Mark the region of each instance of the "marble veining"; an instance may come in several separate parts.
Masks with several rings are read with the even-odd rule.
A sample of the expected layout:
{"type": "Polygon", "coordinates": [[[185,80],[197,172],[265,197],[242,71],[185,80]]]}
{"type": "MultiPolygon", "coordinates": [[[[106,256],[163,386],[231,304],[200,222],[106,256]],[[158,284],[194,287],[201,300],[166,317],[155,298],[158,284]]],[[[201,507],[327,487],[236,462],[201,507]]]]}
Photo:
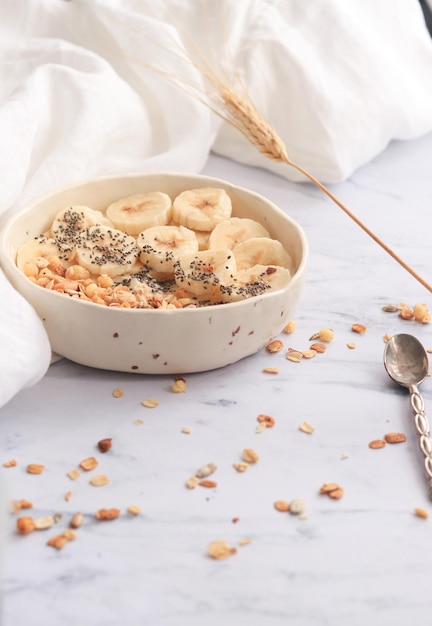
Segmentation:
{"type": "MultiPolygon", "coordinates": [[[[63,360],[54,363],[40,383],[17,394],[0,412],[0,484],[4,502],[26,498],[35,506],[27,512],[35,518],[59,513],[56,527],[21,537],[15,532],[16,515],[5,514],[0,559],[2,608],[2,626],[52,625],[245,626],[286,626],[404,626],[408,623],[426,623],[432,611],[430,560],[427,556],[432,537],[432,520],[414,516],[415,506],[432,511],[406,392],[390,381],[382,366],[385,333],[411,332],[432,349],[431,326],[405,321],[381,310],[384,304],[431,302],[431,295],[313,186],[290,183],[274,174],[211,156],[203,173],[234,182],[266,195],[301,223],[309,239],[311,253],[308,278],[292,335],[279,335],[285,346],[281,353],[271,355],[264,350],[233,365],[210,372],[186,375],[186,393],[171,393],[172,376],[143,376],[94,370],[63,360]],[[307,349],[311,335],[324,326],[335,330],[335,340],[313,359],[294,364],[285,358],[288,348],[307,349]],[[90,472],[73,482],[65,475],[83,459],[94,455],[100,461],[95,472],[106,474],[111,482],[102,488],[89,485],[90,472]],[[76,538],[59,551],[45,545],[50,537],[66,528],[73,513],[79,511],[85,516],[76,538]],[[184,482],[204,464],[215,461],[217,488],[187,490],[184,482]],[[206,554],[209,542],[224,538],[238,552],[224,561],[214,561],[206,554]],[[405,432],[407,442],[372,451],[367,443],[391,431],[405,432]],[[305,499],[305,518],[275,511],[274,500],[305,499]],[[257,450],[261,459],[242,474],[232,468],[246,446],[257,450]],[[338,482],[346,492],[337,502],[318,493],[324,482],[338,482]],[[97,508],[120,508],[120,518],[103,522],[94,519],[97,508]],[[275,417],[275,427],[256,433],[260,412],[275,417]],[[27,463],[43,463],[47,469],[34,477],[25,471],[27,463]],[[112,451],[99,454],[96,442],[112,436],[112,451]],[[353,334],[350,326],[357,321],[368,326],[365,335],[353,334]],[[155,409],[145,409],[140,402],[149,396],[160,401],[155,409]],[[130,503],[139,505],[143,512],[135,517],[125,512],[130,503]],[[316,427],[312,435],[298,429],[304,420],[316,427]],[[279,367],[278,375],[263,374],[264,367],[279,367]],[[120,386],[124,397],[113,399],[112,390],[120,386]],[[2,463],[16,458],[17,467],[3,468],[2,463]]],[[[385,152],[331,190],[361,219],[429,281],[431,269],[432,188],[429,175],[432,135],[409,143],[393,142],[385,152]]],[[[432,384],[428,378],[422,386],[427,411],[432,405],[432,384]]]]}

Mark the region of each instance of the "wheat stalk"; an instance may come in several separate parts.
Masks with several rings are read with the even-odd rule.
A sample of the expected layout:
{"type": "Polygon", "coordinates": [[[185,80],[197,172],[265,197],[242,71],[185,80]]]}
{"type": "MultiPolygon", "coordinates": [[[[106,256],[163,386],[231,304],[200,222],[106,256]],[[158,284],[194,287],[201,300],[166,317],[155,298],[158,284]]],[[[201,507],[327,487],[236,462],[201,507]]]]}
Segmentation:
{"type": "MultiPolygon", "coordinates": [[[[160,46],[167,50],[179,60],[188,63],[198,71],[204,82],[204,87],[190,79],[171,72],[157,64],[143,63],[146,67],[162,75],[171,82],[204,104],[219,117],[238,130],[259,152],[272,161],[286,164],[299,172],[324,193],[352,220],[389,255],[424,287],[432,294],[432,286],[375,234],[323,184],[307,170],[289,158],[285,145],[273,126],[265,121],[249,94],[235,68],[231,58],[231,70],[228,76],[224,75],[220,63],[212,65],[204,56],[193,40],[188,39],[188,49],[175,42],[172,47],[160,46]],[[234,89],[232,83],[238,84],[238,89],[234,89]]],[[[187,39],[184,35],[183,40],[187,39]]]]}

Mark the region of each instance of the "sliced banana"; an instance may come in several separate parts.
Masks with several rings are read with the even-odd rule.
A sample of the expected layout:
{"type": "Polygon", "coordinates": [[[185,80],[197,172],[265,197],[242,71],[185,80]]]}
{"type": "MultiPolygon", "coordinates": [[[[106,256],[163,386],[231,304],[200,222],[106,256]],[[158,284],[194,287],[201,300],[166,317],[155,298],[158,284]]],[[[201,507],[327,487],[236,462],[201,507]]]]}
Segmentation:
{"type": "Polygon", "coordinates": [[[289,254],[278,240],[262,237],[253,237],[239,244],[232,249],[235,257],[238,270],[246,269],[258,264],[261,265],[276,265],[284,267],[291,270],[292,266],[292,260],[289,254]]]}
{"type": "Polygon", "coordinates": [[[167,225],[171,219],[172,207],[172,202],[170,196],[163,192],[157,191],[132,195],[118,200],[108,206],[106,213],[107,217],[111,220],[115,227],[131,235],[137,235],[144,230],[156,226],[167,225]]]}
{"type": "Polygon", "coordinates": [[[261,237],[270,238],[270,234],[264,226],[257,221],[249,218],[244,218],[232,217],[215,226],[209,237],[208,246],[209,249],[216,249],[227,248],[232,249],[237,245],[248,239],[256,237],[261,237]]]}
{"type": "Polygon", "coordinates": [[[92,226],[83,231],[76,249],[77,260],[79,264],[89,270],[91,274],[98,275],[105,274],[112,277],[130,273],[137,264],[137,259],[139,254],[135,238],[117,229],[102,225],[92,226]]]}
{"type": "Polygon", "coordinates": [[[265,265],[257,264],[252,267],[238,271],[232,283],[228,289],[224,290],[224,302],[233,302],[261,295],[270,291],[282,289],[291,280],[291,273],[287,268],[275,265],[265,265]]]}
{"type": "Polygon", "coordinates": [[[230,197],[223,189],[218,188],[207,187],[183,191],[173,200],[173,218],[175,222],[194,230],[209,232],[219,223],[231,217],[232,211],[232,205],[230,197]]]}
{"type": "Polygon", "coordinates": [[[55,239],[43,237],[39,237],[26,242],[19,247],[17,254],[16,265],[27,276],[35,276],[41,270],[55,264],[57,267],[59,263],[63,268],[67,268],[69,264],[69,254],[61,251],[57,245],[55,239]]]}
{"type": "Polygon", "coordinates": [[[141,232],[137,238],[137,245],[140,252],[140,261],[147,267],[160,273],[173,273],[175,263],[181,255],[194,253],[198,251],[198,241],[196,237],[195,232],[183,226],[170,226],[168,225],[149,228],[141,232]]]}
{"type": "Polygon", "coordinates": [[[57,213],[53,221],[50,231],[50,236],[56,239],[65,240],[69,239],[73,240],[77,233],[91,226],[100,224],[102,225],[113,226],[110,220],[101,212],[84,205],[73,205],[63,209],[57,213]]]}
{"type": "Polygon", "coordinates": [[[232,283],[236,272],[236,265],[234,256],[231,250],[226,249],[222,250],[209,250],[199,251],[194,254],[183,255],[177,262],[174,269],[175,275],[175,280],[178,287],[185,289],[188,293],[194,296],[212,299],[220,299],[223,291],[228,285],[232,283]]]}

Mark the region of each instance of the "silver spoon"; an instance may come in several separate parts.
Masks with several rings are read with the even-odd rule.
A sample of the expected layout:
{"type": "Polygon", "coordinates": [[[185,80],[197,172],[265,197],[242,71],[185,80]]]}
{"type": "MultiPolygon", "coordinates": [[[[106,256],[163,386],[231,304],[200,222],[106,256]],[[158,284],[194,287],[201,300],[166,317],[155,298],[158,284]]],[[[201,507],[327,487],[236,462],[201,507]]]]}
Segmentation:
{"type": "Polygon", "coordinates": [[[400,385],[406,387],[410,394],[410,404],[419,441],[419,446],[424,456],[424,463],[429,485],[429,495],[432,500],[432,441],[428,419],[425,413],[424,402],[418,388],[428,374],[429,366],[427,354],[421,342],[414,336],[407,334],[396,334],[387,342],[384,352],[384,366],[390,378],[400,385]]]}

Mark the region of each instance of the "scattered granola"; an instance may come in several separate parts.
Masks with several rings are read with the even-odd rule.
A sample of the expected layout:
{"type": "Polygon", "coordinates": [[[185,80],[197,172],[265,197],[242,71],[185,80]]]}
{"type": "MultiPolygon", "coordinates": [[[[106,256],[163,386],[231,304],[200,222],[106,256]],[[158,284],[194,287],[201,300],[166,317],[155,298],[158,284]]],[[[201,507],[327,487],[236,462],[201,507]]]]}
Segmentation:
{"type": "Polygon", "coordinates": [[[419,507],[418,507],[414,509],[414,511],[415,515],[421,518],[426,519],[429,517],[429,514],[427,510],[423,508],[419,507]]]}
{"type": "Polygon", "coordinates": [[[189,489],[193,489],[197,487],[199,482],[199,479],[195,476],[191,476],[186,482],[186,487],[189,489]]]}
{"type": "Polygon", "coordinates": [[[95,469],[98,464],[97,458],[93,457],[88,457],[80,462],[79,465],[84,471],[90,471],[94,469],[95,469]]]}
{"type": "Polygon", "coordinates": [[[83,522],[83,514],[78,512],[73,515],[69,523],[70,528],[75,529],[79,528],[82,524],[83,522]]]}
{"type": "Polygon", "coordinates": [[[78,479],[81,474],[79,470],[75,469],[74,469],[67,472],[67,476],[72,480],[74,480],[78,479]]]}
{"type": "Polygon", "coordinates": [[[290,320],[284,327],[282,332],[286,334],[290,334],[294,331],[296,327],[296,323],[294,320],[290,320]]]}
{"type": "Polygon", "coordinates": [[[65,501],[69,502],[72,496],[72,492],[68,491],[68,493],[67,491],[64,497],[65,501]]]}
{"type": "Polygon", "coordinates": [[[242,456],[243,460],[247,463],[255,463],[259,461],[259,454],[253,449],[249,448],[245,448],[243,451],[242,456]]]}
{"type": "Polygon", "coordinates": [[[173,393],[184,393],[186,390],[186,382],[184,378],[180,377],[176,377],[175,381],[173,383],[171,388],[173,393]]]}
{"type": "Polygon", "coordinates": [[[45,530],[52,527],[54,524],[54,518],[51,516],[46,516],[36,519],[34,522],[34,528],[37,530],[45,530]]]}
{"type": "Polygon", "coordinates": [[[134,515],[135,516],[140,514],[141,512],[141,507],[137,506],[139,505],[132,504],[128,506],[127,511],[130,515],[134,515]]]}
{"type": "Polygon", "coordinates": [[[306,508],[306,503],[303,499],[295,498],[290,502],[289,507],[289,512],[294,515],[300,515],[304,513],[306,508]]]}
{"type": "Polygon", "coordinates": [[[327,343],[332,341],[334,338],[334,331],[331,329],[327,328],[323,328],[317,332],[312,335],[309,339],[309,341],[314,341],[318,339],[319,340],[327,343]]]}
{"type": "Polygon", "coordinates": [[[281,512],[285,512],[289,511],[290,507],[290,503],[284,500],[278,500],[274,502],[274,507],[277,511],[281,512]]]}
{"type": "Polygon", "coordinates": [[[89,481],[92,486],[94,486],[98,487],[107,485],[109,482],[109,480],[107,476],[103,474],[101,474],[91,478],[91,480],[89,481]]]}
{"type": "Polygon", "coordinates": [[[388,443],[392,444],[404,442],[406,441],[406,435],[402,433],[394,432],[390,432],[392,433],[387,433],[384,437],[385,441],[388,443]]]}
{"type": "Polygon", "coordinates": [[[3,467],[8,468],[14,467],[17,466],[17,462],[15,459],[11,459],[7,461],[6,460],[3,464],[3,467]]]}
{"type": "Polygon", "coordinates": [[[182,433],[186,434],[190,434],[192,433],[192,429],[189,427],[183,427],[181,431],[182,433]]]}
{"type": "Polygon", "coordinates": [[[385,447],[386,443],[385,439],[376,439],[371,441],[370,441],[368,445],[370,449],[380,449],[384,447],[385,447]]]}
{"type": "Polygon", "coordinates": [[[286,355],[286,359],[291,361],[294,362],[299,363],[303,358],[303,353],[299,351],[295,350],[289,350],[286,355]]]}
{"type": "Polygon", "coordinates": [[[353,342],[348,342],[347,345],[348,348],[352,350],[356,348],[356,344],[353,342]]]}
{"type": "Polygon", "coordinates": [[[142,406],[146,407],[147,408],[157,408],[155,407],[159,406],[159,401],[153,398],[148,398],[146,399],[145,399],[141,402],[142,406]]]}
{"type": "Polygon", "coordinates": [[[102,508],[102,509],[97,510],[95,514],[96,519],[101,520],[112,520],[118,518],[120,515],[120,511],[118,508],[114,508],[106,509],[102,508]]]}
{"type": "Polygon", "coordinates": [[[33,508],[33,503],[25,499],[20,499],[22,500],[16,500],[12,502],[12,513],[17,514],[20,510],[33,508]]]}
{"type": "Polygon", "coordinates": [[[337,483],[324,483],[321,487],[319,493],[328,495],[331,499],[341,499],[344,494],[344,489],[340,487],[337,483]]]}
{"type": "Polygon", "coordinates": [[[124,393],[121,387],[118,387],[114,389],[112,393],[113,397],[118,398],[122,397],[124,394],[124,393]]]}
{"type": "Polygon", "coordinates": [[[265,429],[266,428],[273,428],[276,422],[275,418],[269,415],[265,414],[259,414],[257,418],[257,420],[260,424],[264,424],[265,429]]]}
{"type": "Polygon", "coordinates": [[[198,469],[195,475],[198,478],[205,478],[209,476],[214,473],[217,469],[217,465],[214,463],[208,463],[198,469]]]}
{"type": "Polygon", "coordinates": [[[311,343],[310,349],[315,351],[317,353],[324,353],[326,350],[327,349],[325,345],[321,343],[313,343],[312,345],[311,343]]]}
{"type": "Polygon", "coordinates": [[[198,483],[198,485],[206,488],[216,488],[217,486],[217,482],[205,479],[204,480],[200,480],[198,483]]]}
{"type": "Polygon", "coordinates": [[[29,516],[25,516],[18,518],[16,522],[16,526],[18,533],[23,534],[28,534],[33,531],[35,530],[35,522],[33,518],[29,516]]]}
{"type": "Polygon", "coordinates": [[[266,347],[267,351],[271,353],[275,353],[280,351],[283,349],[284,345],[282,341],[277,339],[276,339],[269,342],[266,347]]]}
{"type": "Polygon", "coordinates": [[[351,327],[351,330],[359,334],[365,334],[367,328],[364,324],[358,323],[353,323],[351,327]]]}
{"type": "Polygon", "coordinates": [[[105,438],[98,441],[97,444],[98,449],[101,453],[105,453],[109,451],[112,447],[112,438],[105,438]]]}
{"type": "Polygon", "coordinates": [[[271,374],[275,375],[279,373],[279,368],[273,367],[267,367],[263,369],[263,371],[264,373],[271,374]]]}
{"type": "Polygon", "coordinates": [[[313,434],[315,431],[315,427],[313,426],[309,423],[305,421],[306,422],[301,423],[298,429],[305,433],[309,434],[313,434]]]}
{"type": "Polygon", "coordinates": [[[44,465],[34,463],[32,464],[27,465],[26,471],[31,474],[37,475],[42,473],[44,471],[45,467],[44,465]]]}
{"type": "Polygon", "coordinates": [[[56,535],[54,536],[48,540],[47,545],[54,548],[60,551],[69,540],[67,536],[63,533],[63,534],[56,535]]]}
{"type": "Polygon", "coordinates": [[[223,540],[215,540],[210,543],[208,547],[208,553],[210,557],[217,560],[221,560],[229,557],[233,555],[237,552],[236,548],[230,547],[227,541],[223,540]]]}
{"type": "Polygon", "coordinates": [[[236,471],[240,473],[242,473],[246,471],[249,467],[249,463],[247,462],[237,462],[232,464],[234,465],[233,466],[236,471]]]}

